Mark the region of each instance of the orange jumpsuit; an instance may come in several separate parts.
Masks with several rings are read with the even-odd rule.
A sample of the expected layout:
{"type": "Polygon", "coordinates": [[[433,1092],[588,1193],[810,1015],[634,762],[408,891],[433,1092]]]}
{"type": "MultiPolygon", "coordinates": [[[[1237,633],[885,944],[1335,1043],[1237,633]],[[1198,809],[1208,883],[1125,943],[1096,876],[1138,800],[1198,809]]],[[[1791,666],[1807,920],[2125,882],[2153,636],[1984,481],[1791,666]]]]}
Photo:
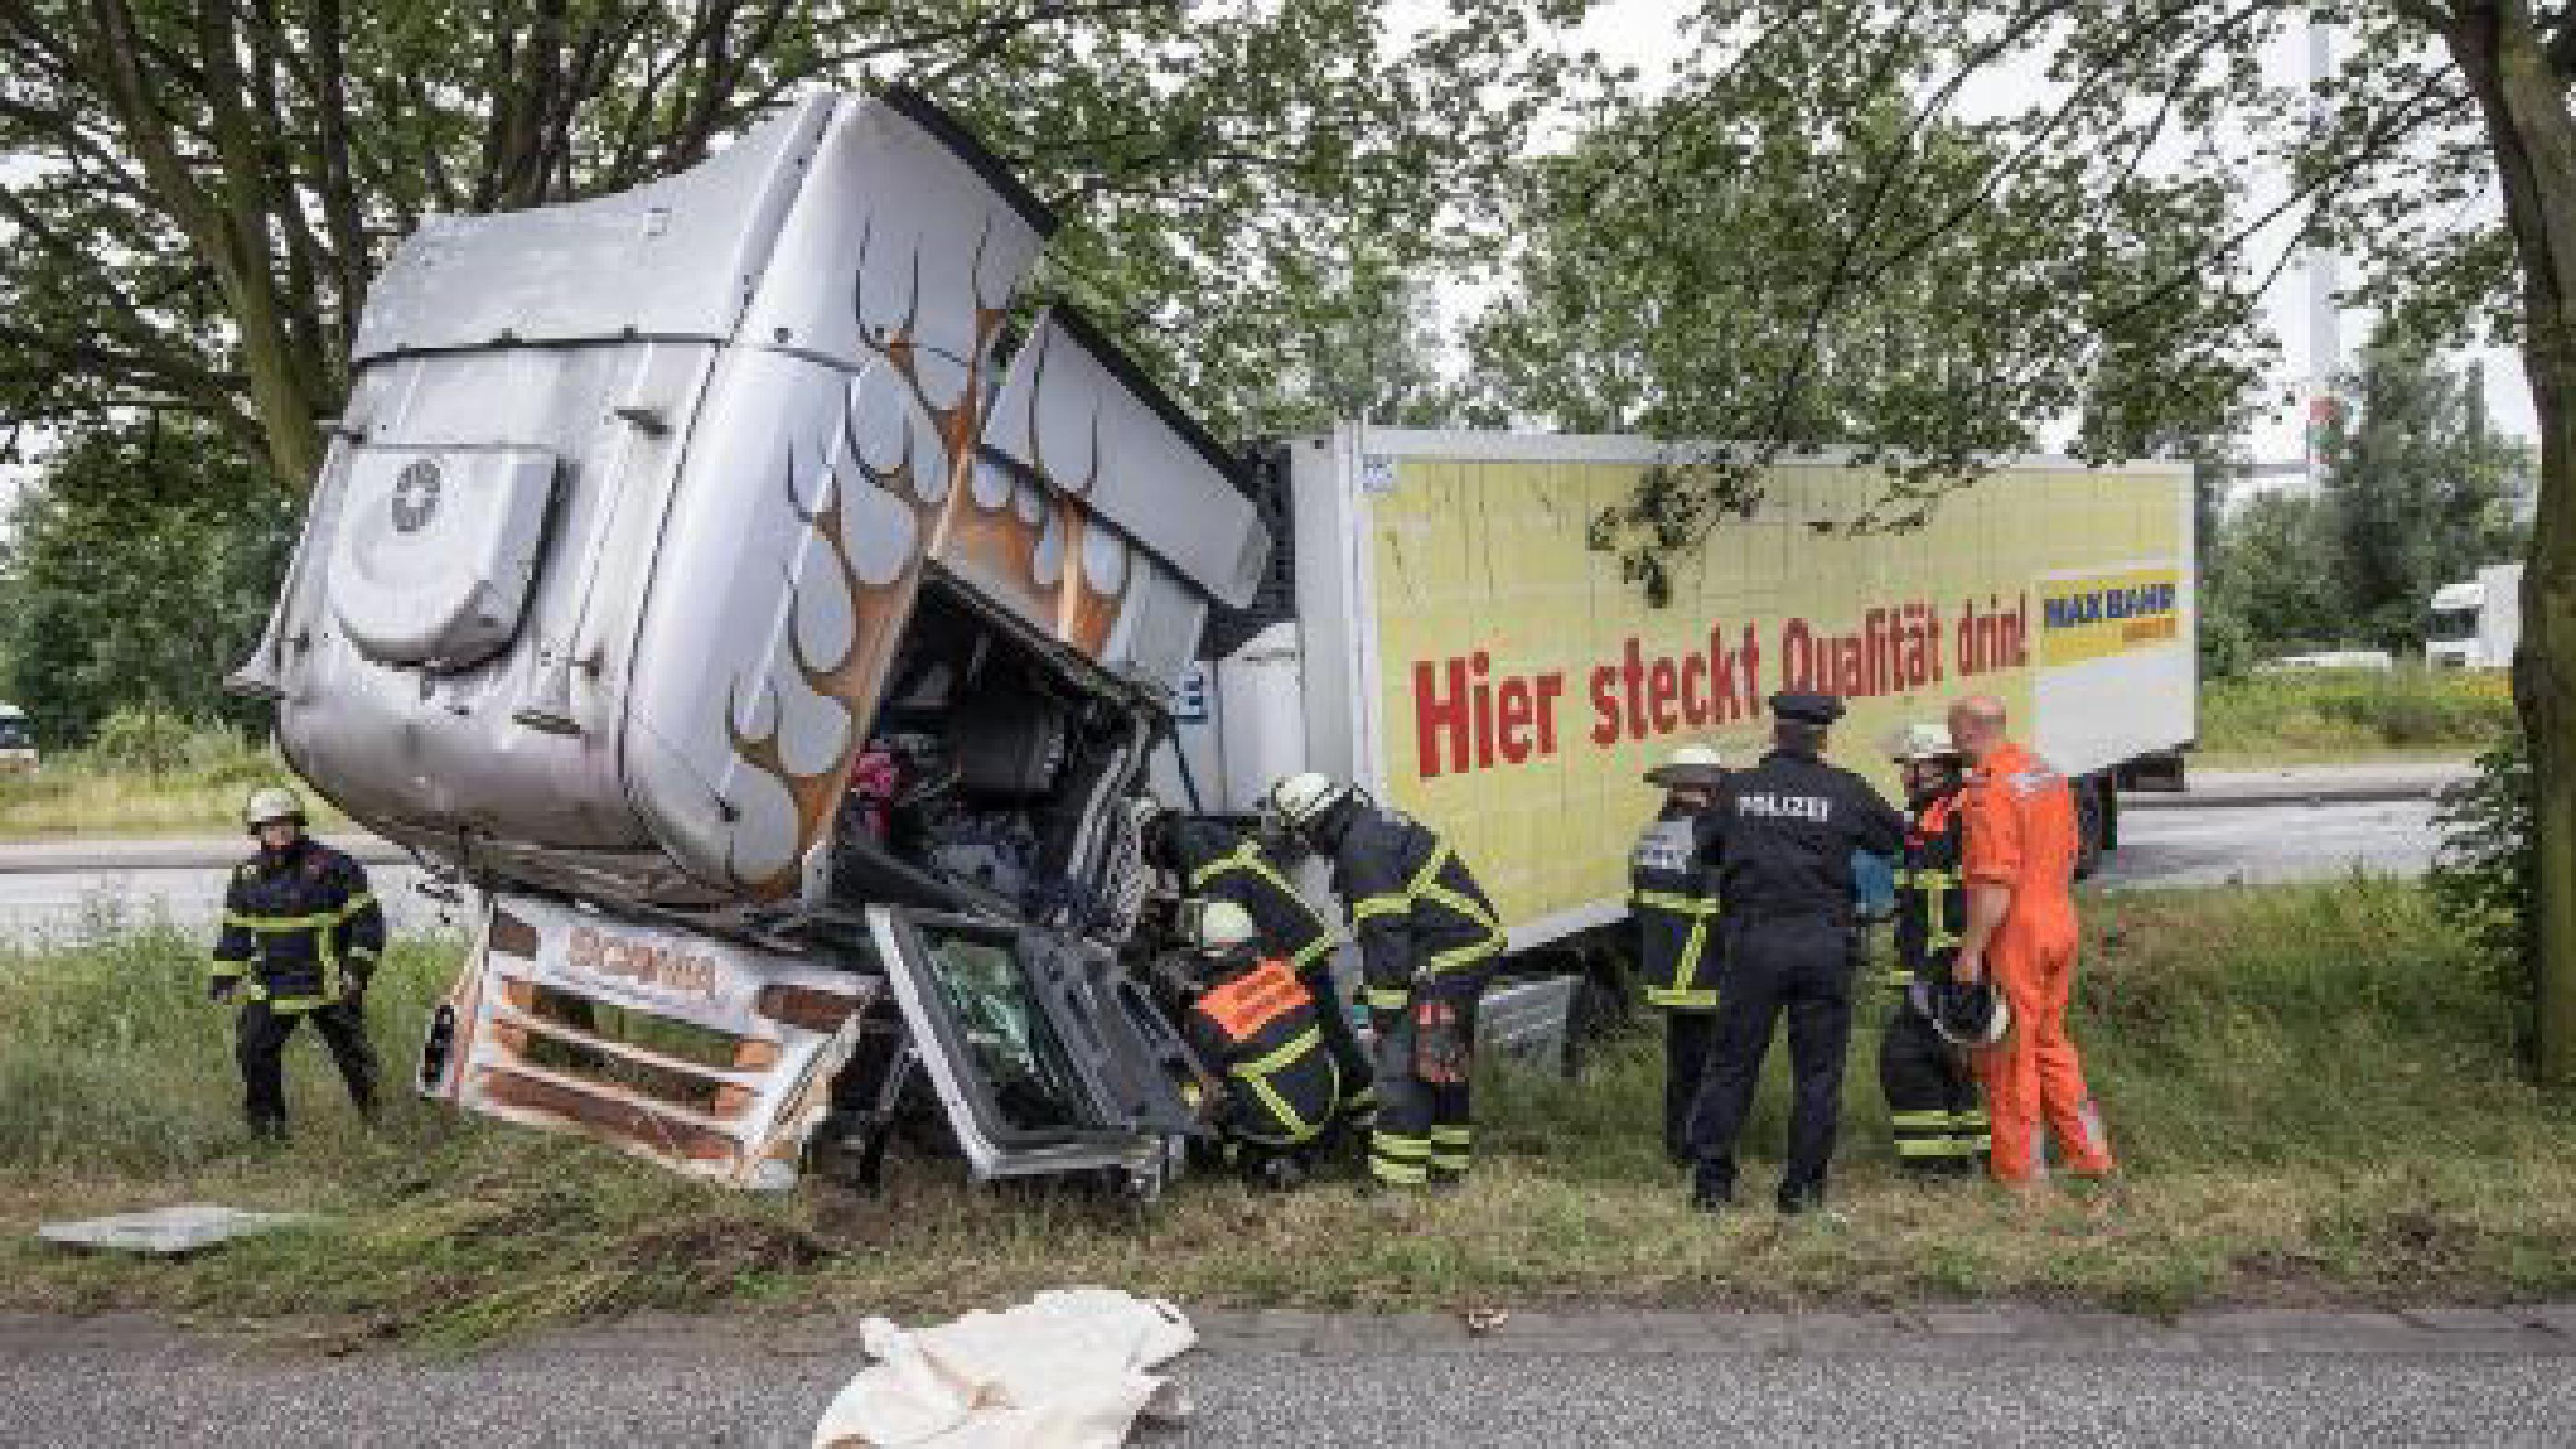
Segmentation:
{"type": "Polygon", "coordinates": [[[2004,887],[2012,892],[2010,908],[1986,950],[1985,964],[2010,1004],[2012,1027],[2004,1042],[1974,1055],[1990,1101],[1993,1175],[2006,1183],[2029,1181],[2036,1174],[2039,1124],[2045,1117],[2070,1171],[2105,1174],[2114,1168],[2109,1146],[2065,1024],[2079,939],[2070,887],[2079,841],[2073,797],[2065,777],[2018,745],[2008,743],[1995,750],[1970,777],[1962,796],[1966,820],[1964,874],[1970,886],[2004,887]]]}

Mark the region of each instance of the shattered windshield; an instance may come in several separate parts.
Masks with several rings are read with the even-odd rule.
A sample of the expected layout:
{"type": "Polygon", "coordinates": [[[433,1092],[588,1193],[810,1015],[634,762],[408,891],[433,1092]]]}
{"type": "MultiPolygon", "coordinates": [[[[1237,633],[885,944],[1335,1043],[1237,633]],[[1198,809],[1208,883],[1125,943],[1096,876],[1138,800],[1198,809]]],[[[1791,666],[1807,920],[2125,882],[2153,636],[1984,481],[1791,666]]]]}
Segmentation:
{"type": "Polygon", "coordinates": [[[1073,1127],[1080,1123],[1075,1072],[1045,1012],[1039,1009],[1009,942],[925,927],[941,994],[973,1053],[973,1071],[985,1083],[1009,1128],[1028,1131],[1073,1127]]]}

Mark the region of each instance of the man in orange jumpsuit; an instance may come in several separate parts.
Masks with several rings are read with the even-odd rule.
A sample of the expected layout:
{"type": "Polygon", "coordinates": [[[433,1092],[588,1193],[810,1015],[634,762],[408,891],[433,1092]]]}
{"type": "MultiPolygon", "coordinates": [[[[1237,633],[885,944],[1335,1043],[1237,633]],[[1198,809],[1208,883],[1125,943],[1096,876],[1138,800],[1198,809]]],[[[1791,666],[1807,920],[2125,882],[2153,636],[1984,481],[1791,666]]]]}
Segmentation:
{"type": "Polygon", "coordinates": [[[2079,838],[2072,794],[2065,777],[2007,737],[2005,707],[1992,696],[1975,696],[1955,704],[1947,714],[1953,743],[1972,767],[1963,795],[1968,918],[1953,976],[1964,984],[1989,971],[2011,1007],[2012,1027],[2004,1042],[1976,1054],[1976,1067],[1990,1097],[1992,1175],[2005,1185],[2023,1189],[2037,1182],[2039,1123],[2044,1119],[2057,1139],[2065,1168],[2084,1176],[2107,1177],[2115,1165],[2066,1026],[2079,934],[2070,891],[2079,838]]]}

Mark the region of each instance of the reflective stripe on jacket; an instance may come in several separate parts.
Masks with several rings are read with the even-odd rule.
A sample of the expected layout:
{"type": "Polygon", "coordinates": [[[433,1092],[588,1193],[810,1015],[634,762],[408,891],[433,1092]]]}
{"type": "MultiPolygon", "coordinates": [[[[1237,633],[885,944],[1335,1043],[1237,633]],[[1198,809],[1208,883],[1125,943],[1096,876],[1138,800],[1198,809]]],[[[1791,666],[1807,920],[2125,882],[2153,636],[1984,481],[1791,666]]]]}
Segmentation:
{"type": "Polygon", "coordinates": [[[1715,872],[1706,847],[1713,824],[1703,812],[1669,809],[1642,832],[1631,857],[1631,904],[1640,933],[1640,968],[1646,1004],[1670,1010],[1713,1011],[1718,1000],[1716,987],[1721,948],[1716,925],[1719,912],[1715,872]]]}
{"type": "Polygon", "coordinates": [[[348,855],[304,837],[274,860],[265,854],[236,868],[228,887],[223,920],[214,952],[213,977],[243,981],[243,994],[279,1012],[306,1011],[341,1000],[353,978],[361,983],[373,970],[385,946],[385,924],[362,867],[348,855]]]}
{"type": "Polygon", "coordinates": [[[1490,902],[1463,861],[1427,827],[1399,813],[1375,807],[1362,809],[1349,823],[1334,850],[1334,890],[1347,903],[1362,952],[1365,999],[1376,1010],[1400,1009],[1416,983],[1450,980],[1470,988],[1481,981],[1481,968],[1505,948],[1506,934],[1490,902]]]}

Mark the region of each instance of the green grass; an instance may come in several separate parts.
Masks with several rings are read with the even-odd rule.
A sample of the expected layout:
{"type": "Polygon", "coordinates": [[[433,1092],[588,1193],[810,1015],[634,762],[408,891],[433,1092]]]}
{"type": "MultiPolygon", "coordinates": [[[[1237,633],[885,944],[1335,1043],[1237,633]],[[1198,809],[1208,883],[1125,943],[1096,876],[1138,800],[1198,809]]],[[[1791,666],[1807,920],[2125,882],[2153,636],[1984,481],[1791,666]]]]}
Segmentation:
{"type": "MultiPolygon", "coordinates": [[[[1834,1196],[1849,1221],[1784,1220],[1756,1207],[1717,1223],[1690,1214],[1654,1140],[1658,1052],[1643,1036],[1614,1043],[1583,1082],[1505,1073],[1485,1092],[1478,1181],[1455,1200],[1384,1204],[1333,1183],[1277,1199],[1198,1179],[1147,1211],[1068,1192],[969,1190],[951,1163],[904,1158],[876,1198],[820,1184],[770,1198],[702,1188],[592,1145],[457,1117],[400,1096],[375,1134],[354,1127],[316,1044],[292,1052],[296,1143],[272,1154],[249,1149],[236,1130],[227,1016],[200,1000],[196,941],[144,930],[0,958],[0,1305],[41,1308],[155,1307],[219,1320],[321,1322],[332,1332],[453,1343],[637,1307],[941,1312],[1072,1282],[1102,1282],[1202,1303],[1433,1308],[1570,1299],[1686,1304],[1883,1304],[2002,1295],[2163,1311],[2212,1300],[2276,1303],[2476,1301],[2576,1292],[2576,1114],[2518,1080],[2504,1010],[2479,991],[2474,964],[2412,886],[2354,883],[2320,888],[2126,896],[2093,901],[2076,1028],[2131,1182],[2124,1199],[2097,1213],[2075,1199],[2023,1209],[1978,1183],[1926,1190],[1896,1178],[1874,1080],[1875,1029],[1856,1040],[1834,1196]],[[35,1220],[184,1201],[324,1211],[327,1224],[170,1265],[61,1253],[25,1238],[35,1220]]],[[[400,947],[372,1007],[390,1077],[401,1082],[426,1009],[455,960],[452,941],[400,947]]],[[[1763,1202],[1784,1137],[1779,1054],[1750,1136],[1752,1202],[1763,1202]]]]}
{"type": "MultiPolygon", "coordinates": [[[[248,790],[261,784],[295,783],[292,773],[273,749],[256,745],[235,732],[218,728],[196,730],[177,737],[153,770],[104,750],[48,754],[41,770],[31,775],[0,776],[0,839],[70,836],[127,836],[229,834],[240,830],[239,812],[248,790]]],[[[330,828],[345,824],[345,817],[299,785],[317,827],[330,828]]]]}
{"type": "Polygon", "coordinates": [[[2518,727],[2507,679],[2501,671],[2430,670],[2414,666],[2390,671],[2298,671],[2205,682],[2200,699],[2200,762],[2211,766],[2416,758],[2468,758],[2518,727]]]}

